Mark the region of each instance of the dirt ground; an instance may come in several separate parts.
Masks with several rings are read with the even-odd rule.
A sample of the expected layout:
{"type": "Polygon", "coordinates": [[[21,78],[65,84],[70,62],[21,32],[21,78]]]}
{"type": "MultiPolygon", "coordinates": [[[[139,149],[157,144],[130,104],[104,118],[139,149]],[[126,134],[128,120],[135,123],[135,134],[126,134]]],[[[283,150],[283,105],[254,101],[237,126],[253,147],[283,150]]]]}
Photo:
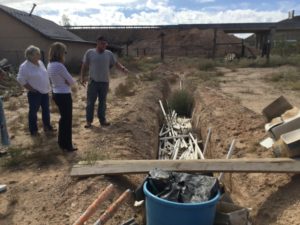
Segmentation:
{"type": "MultiPolygon", "coordinates": [[[[284,95],[294,106],[299,106],[299,93],[293,91],[287,90],[283,87],[278,90],[272,84],[264,82],[265,77],[287,69],[285,66],[278,68],[267,68],[263,69],[249,68],[238,69],[234,72],[221,68],[225,73],[219,90],[208,88],[199,88],[196,95],[201,100],[196,107],[194,114],[200,117],[194,116],[194,124],[199,120],[201,133],[206,135],[208,126],[212,128],[212,139],[208,154],[212,158],[225,158],[231,142],[234,138],[236,141],[233,158],[253,158],[274,157],[272,152],[260,146],[257,144],[267,136],[264,130],[265,121],[261,113],[263,108],[281,95],[284,95]]],[[[227,191],[234,202],[241,206],[249,208],[253,224],[261,225],[268,224],[273,225],[300,224],[299,210],[300,200],[300,195],[298,191],[300,187],[300,176],[292,174],[274,174],[247,173],[243,174],[226,174],[224,183],[227,191]]]]}
{"type": "MultiPolygon", "coordinates": [[[[72,224],[105,187],[112,183],[116,187],[114,198],[102,204],[87,224],[93,224],[109,205],[127,188],[134,189],[142,183],[145,175],[101,176],[85,178],[71,178],[69,174],[72,165],[81,160],[90,161],[97,159],[152,159],[156,157],[159,127],[163,119],[157,101],[166,98],[171,89],[179,85],[173,81],[181,79],[194,79],[194,68],[186,68],[184,64],[173,61],[159,66],[147,75],[147,79],[135,80],[133,92],[130,96],[119,97],[114,94],[119,84],[126,82],[126,77],[117,73],[111,80],[107,112],[111,127],[101,128],[95,118],[92,129],[84,129],[86,89],[80,85],[75,88],[73,94],[73,138],[79,149],[76,153],[62,153],[56,143],[56,136],[45,134],[40,130],[40,136],[32,138],[27,130],[27,102],[25,93],[18,97],[12,97],[4,103],[9,131],[12,138],[12,146],[9,150],[11,156],[0,157],[3,166],[0,170],[0,183],[7,184],[8,190],[0,195],[0,225],[28,224],[35,225],[63,225],[72,224]]],[[[272,75],[275,71],[287,69],[283,67],[278,68],[246,68],[234,70],[217,68],[224,73],[218,88],[207,87],[200,81],[196,83],[195,95],[196,103],[193,115],[194,130],[205,139],[208,127],[212,127],[212,138],[209,146],[207,158],[225,158],[231,139],[236,138],[236,145],[233,158],[247,157],[252,158],[273,157],[272,152],[264,149],[257,144],[266,136],[263,126],[265,122],[261,112],[264,107],[282,94],[295,106],[300,106],[299,93],[282,89],[278,90],[269,83],[264,82],[263,77],[272,75]]],[[[235,203],[251,209],[252,224],[263,225],[300,225],[300,176],[292,174],[225,174],[226,190],[235,203]]],[[[133,216],[139,224],[143,224],[143,207],[137,208],[132,207],[133,199],[130,199],[115,215],[107,224],[119,225],[133,216]]],[[[58,119],[58,110],[52,104],[52,121],[57,127],[58,119]]]]}

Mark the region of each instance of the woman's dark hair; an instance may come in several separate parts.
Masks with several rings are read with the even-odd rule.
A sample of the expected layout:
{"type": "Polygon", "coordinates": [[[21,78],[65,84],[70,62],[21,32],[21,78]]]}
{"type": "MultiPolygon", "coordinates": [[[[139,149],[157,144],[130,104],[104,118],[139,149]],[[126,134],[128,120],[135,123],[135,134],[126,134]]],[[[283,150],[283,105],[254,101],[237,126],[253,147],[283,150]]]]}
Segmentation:
{"type": "Polygon", "coordinates": [[[49,52],[49,62],[62,62],[63,60],[64,53],[65,55],[66,53],[66,47],[63,43],[59,42],[57,42],[53,43],[50,47],[49,52]]]}

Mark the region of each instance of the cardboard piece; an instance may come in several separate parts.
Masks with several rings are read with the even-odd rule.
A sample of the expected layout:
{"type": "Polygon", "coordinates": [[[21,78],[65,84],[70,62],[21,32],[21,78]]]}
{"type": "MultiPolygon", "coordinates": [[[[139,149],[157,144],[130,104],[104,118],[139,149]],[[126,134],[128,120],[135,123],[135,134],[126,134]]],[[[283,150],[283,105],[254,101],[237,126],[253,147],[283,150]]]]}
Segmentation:
{"type": "Polygon", "coordinates": [[[265,125],[265,129],[268,133],[269,131],[270,136],[276,140],[278,140],[282,134],[298,129],[300,129],[300,111],[297,107],[291,108],[293,109],[288,110],[279,117],[273,118],[271,122],[266,124],[265,125]]]}
{"type": "Polygon", "coordinates": [[[260,145],[268,149],[271,148],[274,143],[274,140],[272,138],[268,137],[269,138],[266,138],[260,142],[260,145]]]}
{"type": "Polygon", "coordinates": [[[217,204],[217,207],[215,221],[214,225],[218,224],[235,225],[247,225],[248,223],[249,212],[248,209],[238,206],[232,203],[221,201],[217,204]]]}
{"type": "Polygon", "coordinates": [[[281,116],[282,114],[288,110],[293,108],[293,106],[282,96],[281,96],[275,100],[267,106],[262,110],[262,113],[266,118],[268,122],[272,120],[273,118],[281,116]]]}

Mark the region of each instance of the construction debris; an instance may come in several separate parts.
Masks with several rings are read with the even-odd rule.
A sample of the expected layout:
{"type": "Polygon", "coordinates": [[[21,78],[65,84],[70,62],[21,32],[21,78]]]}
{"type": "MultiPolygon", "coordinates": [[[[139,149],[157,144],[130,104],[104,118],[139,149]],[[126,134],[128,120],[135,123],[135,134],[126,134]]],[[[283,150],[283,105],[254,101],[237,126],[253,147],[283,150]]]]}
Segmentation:
{"type": "Polygon", "coordinates": [[[197,138],[192,135],[192,130],[191,119],[178,117],[176,112],[173,109],[168,115],[163,105],[161,100],[158,100],[165,119],[165,123],[162,127],[159,134],[160,141],[159,144],[159,154],[158,158],[163,160],[170,159],[176,160],[177,159],[183,160],[194,159],[204,159],[204,156],[198,144],[197,138]]]}
{"type": "Polygon", "coordinates": [[[283,96],[282,95],[263,109],[263,113],[268,121],[265,125],[265,129],[268,133],[270,137],[260,142],[261,146],[268,147],[272,146],[273,152],[276,157],[288,156],[289,157],[296,157],[300,156],[300,110],[296,107],[292,106],[283,96]],[[269,139],[272,138],[272,140],[269,139]]]}
{"type": "Polygon", "coordinates": [[[217,205],[216,215],[214,224],[217,225],[248,225],[250,224],[249,219],[249,210],[246,208],[236,205],[235,204],[223,201],[220,201],[217,205]]]}
{"type": "Polygon", "coordinates": [[[128,200],[132,193],[133,192],[128,189],[126,191],[122,193],[122,194],[116,201],[111,204],[108,208],[100,217],[94,224],[95,225],[104,225],[115,213],[120,206],[127,200],[128,200]]]}
{"type": "MultiPolygon", "coordinates": [[[[84,225],[87,220],[92,216],[100,205],[102,203],[112,196],[114,192],[114,188],[112,184],[111,184],[104,190],[103,190],[97,198],[87,209],[77,220],[73,225],[84,225]]],[[[120,206],[130,197],[132,192],[128,188],[117,200],[110,205],[107,209],[94,224],[95,225],[102,225],[106,223],[115,213],[120,206]]]]}
{"type": "Polygon", "coordinates": [[[128,220],[121,224],[122,225],[138,225],[135,220],[135,218],[132,218],[128,220]]]}
{"type": "Polygon", "coordinates": [[[0,193],[3,192],[5,192],[7,189],[7,185],[3,184],[0,184],[0,193]]]}
{"type": "Polygon", "coordinates": [[[84,225],[84,224],[95,212],[101,203],[102,203],[110,197],[112,196],[114,189],[113,185],[111,184],[103,191],[102,191],[95,201],[94,201],[73,225],[84,225]]]}

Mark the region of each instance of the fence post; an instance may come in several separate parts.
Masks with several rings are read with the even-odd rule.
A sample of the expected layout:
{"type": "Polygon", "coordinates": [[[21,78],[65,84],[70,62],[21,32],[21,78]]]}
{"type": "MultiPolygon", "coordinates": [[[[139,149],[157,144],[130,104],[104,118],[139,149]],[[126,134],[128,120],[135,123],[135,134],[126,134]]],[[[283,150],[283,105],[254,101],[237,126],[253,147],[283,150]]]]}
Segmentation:
{"type": "Polygon", "coordinates": [[[160,33],[161,41],[161,59],[163,62],[164,58],[164,46],[165,48],[164,43],[164,38],[165,34],[162,32],[160,33]]]}
{"type": "Polygon", "coordinates": [[[217,30],[215,27],[213,37],[213,45],[212,54],[212,58],[215,59],[216,50],[216,46],[217,34],[217,30]]]}
{"type": "Polygon", "coordinates": [[[242,43],[241,52],[241,57],[245,57],[245,48],[244,39],[242,39],[242,43]]]}

